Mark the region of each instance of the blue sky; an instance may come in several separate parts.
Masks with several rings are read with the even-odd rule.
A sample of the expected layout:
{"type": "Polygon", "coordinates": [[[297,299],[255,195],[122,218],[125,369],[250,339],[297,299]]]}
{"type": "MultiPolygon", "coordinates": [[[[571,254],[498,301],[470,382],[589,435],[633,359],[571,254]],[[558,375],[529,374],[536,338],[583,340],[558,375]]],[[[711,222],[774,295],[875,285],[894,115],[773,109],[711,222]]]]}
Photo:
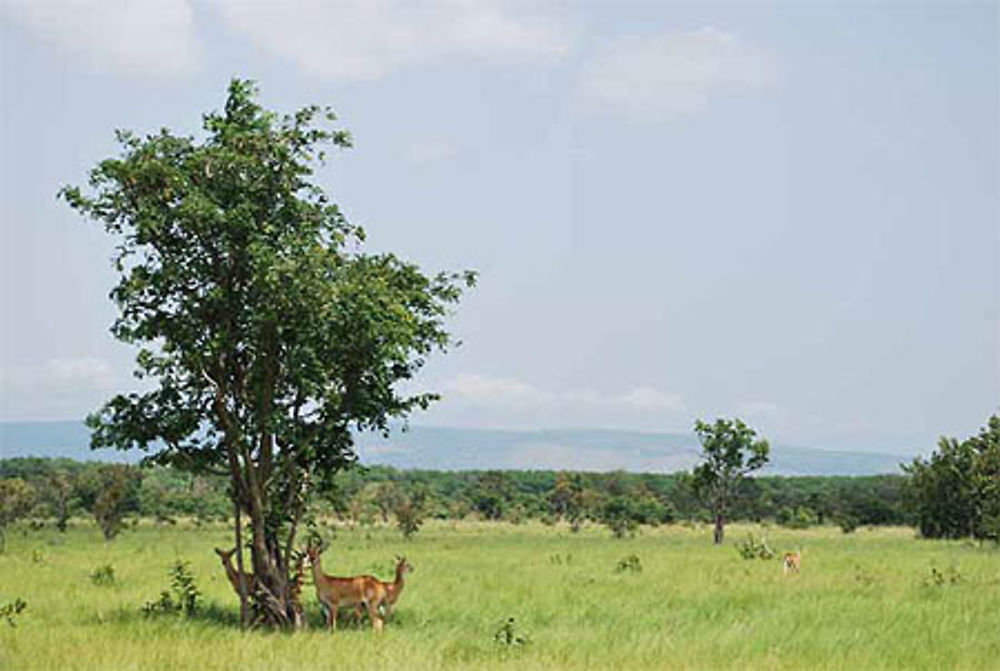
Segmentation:
{"type": "Polygon", "coordinates": [[[483,276],[451,321],[464,346],[428,364],[420,384],[443,392],[446,400],[414,423],[502,428],[581,427],[689,431],[695,418],[739,415],[776,442],[856,449],[928,450],[940,435],[968,436],[1000,408],[1000,49],[996,3],[808,2],[656,3],[334,2],[223,0],[77,1],[0,1],[0,320],[0,420],[78,418],[130,383],[130,351],[110,338],[110,239],[54,199],[60,184],[83,183],[89,166],[114,153],[113,130],[197,132],[201,113],[220,107],[230,76],[256,78],[265,104],[285,112],[311,102],[332,105],[357,146],[335,157],[316,179],[368,233],[371,249],[390,249],[430,270],[476,268],[483,276]]]}

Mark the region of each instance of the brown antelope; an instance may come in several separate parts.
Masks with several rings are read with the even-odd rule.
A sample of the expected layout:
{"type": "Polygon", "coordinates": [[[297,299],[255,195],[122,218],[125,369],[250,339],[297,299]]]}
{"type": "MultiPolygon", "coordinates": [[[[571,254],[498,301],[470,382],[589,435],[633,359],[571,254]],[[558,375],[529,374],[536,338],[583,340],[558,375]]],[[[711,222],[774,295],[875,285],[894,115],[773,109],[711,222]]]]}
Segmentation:
{"type": "Polygon", "coordinates": [[[783,563],[783,573],[786,575],[791,572],[798,573],[800,569],[801,555],[801,551],[794,552],[787,552],[784,554],[782,559],[783,563]]]}
{"type": "Polygon", "coordinates": [[[413,566],[402,556],[397,556],[396,561],[395,578],[393,582],[389,583],[384,583],[386,591],[386,598],[385,602],[386,618],[390,615],[391,611],[403,590],[405,586],[405,575],[414,570],[413,566]]]}
{"type": "MultiPolygon", "coordinates": [[[[391,615],[392,609],[402,592],[405,585],[405,575],[414,570],[412,565],[402,556],[396,556],[395,579],[391,582],[387,582],[379,581],[385,591],[386,597],[382,603],[383,609],[383,615],[386,620],[391,615]]],[[[362,615],[362,609],[359,603],[355,609],[356,617],[360,619],[362,615]]]]}
{"type": "MultiPolygon", "coordinates": [[[[215,552],[220,558],[228,579],[237,595],[240,596],[240,589],[239,572],[232,564],[231,559],[236,550],[235,548],[227,552],[215,547],[215,552]]],[[[254,593],[256,586],[256,580],[254,574],[249,572],[243,572],[245,584],[246,594],[250,595],[254,593]]]]}
{"type": "Polygon", "coordinates": [[[336,628],[338,607],[365,606],[372,621],[373,630],[377,632],[382,631],[384,621],[379,613],[379,609],[387,599],[386,585],[369,574],[351,577],[336,577],[323,574],[320,556],[322,549],[312,544],[306,551],[312,567],[313,579],[318,599],[327,611],[327,625],[333,632],[336,628]]]}

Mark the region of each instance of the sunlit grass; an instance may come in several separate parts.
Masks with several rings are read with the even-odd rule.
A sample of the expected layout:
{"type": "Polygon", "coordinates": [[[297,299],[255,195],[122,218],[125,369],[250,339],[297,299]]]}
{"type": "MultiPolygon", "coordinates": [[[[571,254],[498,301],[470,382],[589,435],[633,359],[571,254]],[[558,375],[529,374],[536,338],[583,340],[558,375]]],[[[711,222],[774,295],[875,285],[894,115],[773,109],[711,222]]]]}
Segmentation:
{"type": "Polygon", "coordinates": [[[603,528],[589,528],[573,535],[563,526],[431,523],[408,542],[393,529],[339,530],[324,558],[324,570],[338,575],[374,571],[389,580],[392,556],[404,552],[415,567],[384,636],[350,625],[332,635],[318,627],[321,618],[311,585],[305,590],[312,630],[295,634],[241,633],[235,626],[238,605],[212,547],[232,546],[228,528],[157,528],[145,524],[106,545],[94,527],[79,522],[70,532],[14,530],[9,536],[7,553],[0,556],[0,604],[19,596],[29,603],[14,629],[0,622],[0,668],[196,669],[435,668],[679,668],[997,669],[1000,650],[1000,552],[963,543],[918,541],[908,529],[861,530],[849,536],[830,528],[799,531],[730,526],[724,547],[711,546],[709,529],[677,526],[646,529],[637,537],[614,541],[603,528]],[[193,619],[142,616],[140,607],[168,586],[168,568],[177,559],[189,561],[203,595],[203,613],[193,619]],[[803,549],[802,574],[785,577],[778,561],[742,560],[733,547],[748,531],[765,535],[775,551],[803,549]],[[494,642],[495,631],[511,616],[527,643],[507,646],[494,642]],[[88,575],[109,563],[117,577],[114,586],[95,586],[88,575]],[[642,571],[616,571],[618,561],[633,553],[641,559],[642,571]],[[932,567],[946,578],[938,585],[932,567]]]}

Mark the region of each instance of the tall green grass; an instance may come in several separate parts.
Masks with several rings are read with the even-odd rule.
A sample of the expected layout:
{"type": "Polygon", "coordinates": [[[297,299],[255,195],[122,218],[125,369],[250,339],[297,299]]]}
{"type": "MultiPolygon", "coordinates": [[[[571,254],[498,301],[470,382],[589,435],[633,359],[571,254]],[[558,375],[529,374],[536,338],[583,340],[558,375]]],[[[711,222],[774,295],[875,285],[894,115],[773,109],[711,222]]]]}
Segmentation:
{"type": "Polygon", "coordinates": [[[311,584],[305,590],[311,630],[297,633],[240,632],[236,626],[238,605],[212,547],[231,547],[229,529],[139,526],[106,545],[94,527],[82,523],[68,533],[23,530],[10,533],[7,552],[0,556],[0,604],[19,596],[29,602],[15,629],[0,621],[0,669],[308,669],[315,668],[430,669],[552,668],[685,669],[741,668],[758,669],[1000,669],[1000,551],[964,543],[916,540],[910,529],[861,530],[849,536],[828,528],[798,531],[731,525],[724,546],[712,547],[709,529],[675,526],[644,530],[637,537],[615,540],[602,528],[587,528],[575,535],[563,526],[431,523],[408,542],[392,529],[338,530],[323,558],[325,571],[340,575],[373,571],[390,580],[392,556],[404,552],[415,568],[383,636],[352,624],[333,634],[319,628],[321,617],[311,584]],[[168,569],[178,559],[189,561],[203,595],[201,612],[194,618],[142,616],[140,607],[168,587],[168,569]],[[733,546],[749,532],[764,535],[776,551],[803,549],[802,574],[784,577],[779,560],[743,560],[733,546]],[[494,635],[510,617],[521,644],[497,642],[494,635]],[[96,585],[88,576],[105,564],[114,567],[114,585],[96,585]],[[638,556],[642,570],[618,570],[619,562],[630,555],[638,556]]]}

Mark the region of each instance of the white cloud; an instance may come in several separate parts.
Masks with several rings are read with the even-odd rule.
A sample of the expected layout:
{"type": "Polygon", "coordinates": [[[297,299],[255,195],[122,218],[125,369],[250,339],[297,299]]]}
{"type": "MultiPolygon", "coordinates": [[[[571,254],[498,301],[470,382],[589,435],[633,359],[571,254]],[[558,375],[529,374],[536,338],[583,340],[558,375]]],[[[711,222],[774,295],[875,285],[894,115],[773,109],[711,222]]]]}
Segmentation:
{"type": "Polygon", "coordinates": [[[195,34],[193,4],[188,0],[4,0],[6,13],[33,33],[38,39],[51,44],[73,59],[80,59],[92,67],[135,76],[174,76],[191,72],[198,64],[200,49],[195,34]]]}
{"type": "Polygon", "coordinates": [[[761,401],[757,400],[742,402],[737,404],[737,415],[755,418],[763,418],[770,419],[783,418],[786,414],[774,403],[767,401],[761,401]]]}
{"type": "Polygon", "coordinates": [[[732,34],[710,27],[697,30],[640,37],[632,36],[616,38],[600,46],[593,58],[582,66],[578,81],[579,90],[585,99],[600,106],[620,111],[632,118],[642,120],[664,120],[698,111],[712,98],[721,94],[763,88],[773,80],[773,64],[764,53],[732,34]]]}
{"type": "Polygon", "coordinates": [[[114,390],[128,384],[125,377],[117,373],[114,367],[106,360],[92,356],[51,358],[38,364],[0,369],[0,421],[43,420],[79,418],[92,411],[109,398],[114,390]]]}
{"type": "Polygon", "coordinates": [[[406,161],[416,166],[422,166],[433,163],[455,159],[459,153],[458,146],[450,141],[438,138],[426,138],[411,142],[404,152],[404,157],[406,161]]]}
{"type": "Polygon", "coordinates": [[[107,361],[94,357],[83,357],[74,359],[58,358],[50,359],[43,364],[39,381],[46,384],[63,385],[81,385],[89,388],[100,389],[106,389],[111,387],[115,379],[114,371],[107,361]]]}
{"type": "Polygon", "coordinates": [[[562,20],[539,11],[531,3],[511,3],[486,0],[344,0],[337,2],[318,0],[288,0],[281,2],[262,0],[212,0],[220,15],[233,29],[244,34],[263,49],[292,61],[306,72],[323,78],[353,80],[373,80],[408,67],[451,60],[471,60],[511,62],[531,62],[557,60],[569,51],[572,40],[562,20]]]}
{"type": "Polygon", "coordinates": [[[504,378],[472,374],[464,374],[445,382],[442,387],[443,392],[458,399],[476,402],[532,402],[551,399],[553,395],[514,378],[504,378]]]}
{"type": "Polygon", "coordinates": [[[472,374],[465,374],[445,382],[439,387],[447,404],[455,406],[484,408],[496,414],[497,418],[506,417],[514,418],[523,413],[538,413],[563,425],[583,425],[598,426],[630,423],[643,414],[674,413],[683,410],[684,406],[680,395],[660,390],[650,386],[640,386],[615,395],[582,388],[554,390],[540,388],[518,379],[472,374]]]}
{"type": "Polygon", "coordinates": [[[656,410],[661,409],[681,409],[683,406],[680,395],[672,393],[667,393],[649,386],[640,386],[618,398],[621,403],[640,409],[656,410]]]}

